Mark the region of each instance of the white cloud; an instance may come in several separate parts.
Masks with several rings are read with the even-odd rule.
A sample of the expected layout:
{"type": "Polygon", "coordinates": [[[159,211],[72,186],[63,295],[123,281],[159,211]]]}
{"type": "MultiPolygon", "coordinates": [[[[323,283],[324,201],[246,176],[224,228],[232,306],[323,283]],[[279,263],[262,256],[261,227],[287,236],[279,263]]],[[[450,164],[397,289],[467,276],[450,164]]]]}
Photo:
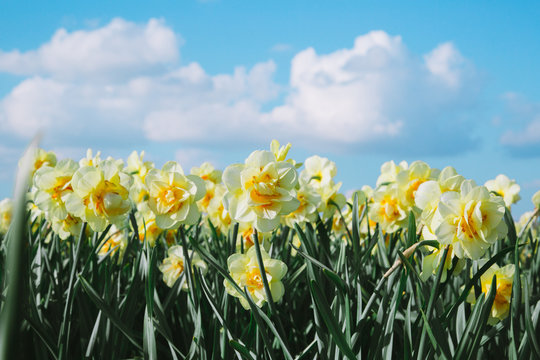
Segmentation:
{"type": "Polygon", "coordinates": [[[91,80],[96,76],[101,79],[107,76],[115,76],[135,73],[148,70],[158,66],[174,63],[179,59],[179,39],[170,28],[165,25],[163,21],[155,19],[150,19],[144,27],[124,20],[120,18],[115,18],[107,25],[101,28],[90,30],[81,30],[70,33],[63,28],[56,31],[50,41],[44,44],[39,49],[21,53],[17,50],[6,52],[0,51],[0,71],[24,75],[47,75],[63,78],[81,78],[85,81],[91,80]]]}
{"type": "MultiPolygon", "coordinates": [[[[462,128],[460,121],[452,118],[462,116],[468,105],[467,97],[475,92],[468,89],[477,87],[473,68],[450,42],[440,45],[421,59],[409,53],[399,36],[393,37],[381,31],[375,31],[357,38],[352,49],[342,49],[326,55],[318,55],[312,47],[299,53],[292,60],[290,85],[292,90],[284,105],[276,107],[265,117],[265,121],[282,124],[301,137],[305,137],[335,144],[391,146],[393,142],[417,139],[418,131],[437,138],[440,147],[446,141],[457,141],[440,135],[454,134],[462,128]]],[[[459,151],[470,146],[467,132],[462,132],[457,148],[452,151],[459,151]]]]}
{"type": "Polygon", "coordinates": [[[70,33],[62,29],[57,31],[51,40],[36,50],[21,53],[17,51],[0,52],[0,71],[29,75],[0,102],[0,122],[7,125],[4,131],[29,139],[39,129],[45,129],[47,137],[67,147],[76,146],[89,139],[133,147],[144,141],[181,141],[184,146],[267,142],[274,137],[284,141],[296,141],[310,148],[364,148],[379,152],[398,149],[403,152],[455,153],[472,148],[471,122],[467,115],[478,85],[475,70],[451,43],[442,44],[422,57],[410,53],[399,36],[393,37],[379,30],[357,38],[352,49],[342,49],[320,56],[312,47],[300,52],[292,59],[290,83],[287,89],[272,81],[277,66],[271,61],[259,63],[249,69],[239,66],[232,73],[210,75],[197,63],[179,64],[179,38],[163,21],[152,19],[145,24],[137,24],[117,18],[104,27],[70,33]],[[265,110],[281,94],[285,95],[285,102],[265,110]]]}
{"type": "Polygon", "coordinates": [[[540,103],[530,102],[521,95],[514,93],[507,93],[502,96],[506,108],[505,121],[506,129],[500,137],[500,142],[511,155],[523,157],[532,157],[539,156],[540,152],[540,103]]]}
{"type": "Polygon", "coordinates": [[[524,130],[519,131],[509,130],[501,136],[501,144],[516,147],[523,147],[531,145],[536,145],[540,146],[540,114],[537,117],[528,123],[524,130]]]}

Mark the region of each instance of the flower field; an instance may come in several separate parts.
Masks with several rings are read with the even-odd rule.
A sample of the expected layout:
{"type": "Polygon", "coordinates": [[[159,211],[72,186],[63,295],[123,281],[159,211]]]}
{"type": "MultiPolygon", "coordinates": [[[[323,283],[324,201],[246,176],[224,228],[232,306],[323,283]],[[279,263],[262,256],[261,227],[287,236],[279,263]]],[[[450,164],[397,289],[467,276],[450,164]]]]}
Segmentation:
{"type": "Polygon", "coordinates": [[[207,162],[188,171],[172,160],[159,168],[144,159],[144,153],[134,152],[125,160],[102,157],[89,151],[83,160],[57,159],[56,154],[32,147],[21,161],[15,197],[0,201],[0,279],[1,283],[0,358],[67,359],[91,358],[108,359],[388,359],[435,358],[458,359],[497,358],[520,359],[540,358],[540,270],[539,237],[540,191],[533,196],[529,213],[512,215],[510,206],[520,200],[520,186],[503,174],[481,185],[462,176],[453,168],[436,169],[421,161],[382,164],[377,182],[345,195],[336,179],[337,167],[331,160],[314,155],[301,162],[288,158],[289,144],[282,146],[274,139],[269,150],[255,150],[242,164],[233,164],[220,171],[207,162]]]}

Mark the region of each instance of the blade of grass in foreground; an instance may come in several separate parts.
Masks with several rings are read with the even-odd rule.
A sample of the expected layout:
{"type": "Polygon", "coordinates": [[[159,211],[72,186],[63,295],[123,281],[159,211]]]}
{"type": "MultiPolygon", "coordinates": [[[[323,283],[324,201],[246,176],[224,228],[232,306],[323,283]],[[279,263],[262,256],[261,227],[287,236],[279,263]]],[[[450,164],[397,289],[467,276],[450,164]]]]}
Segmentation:
{"type": "Polygon", "coordinates": [[[28,148],[21,162],[16,180],[14,212],[12,223],[5,240],[9,241],[8,248],[9,255],[6,260],[6,278],[7,292],[0,316],[0,359],[14,359],[18,357],[16,353],[21,325],[22,315],[21,314],[23,303],[27,297],[25,295],[25,287],[28,279],[25,262],[27,258],[26,252],[27,233],[26,235],[27,225],[26,194],[28,187],[28,177],[33,164],[33,158],[37,145],[37,139],[35,139],[28,148]]]}

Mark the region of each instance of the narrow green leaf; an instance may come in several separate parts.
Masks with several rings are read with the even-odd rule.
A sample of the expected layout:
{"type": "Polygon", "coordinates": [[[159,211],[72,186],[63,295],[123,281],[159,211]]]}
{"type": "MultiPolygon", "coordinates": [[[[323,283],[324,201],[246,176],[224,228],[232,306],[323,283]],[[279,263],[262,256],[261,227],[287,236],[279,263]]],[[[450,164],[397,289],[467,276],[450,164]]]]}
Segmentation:
{"type": "Polygon", "coordinates": [[[315,281],[311,279],[310,284],[310,289],[320,314],[336,344],[347,358],[352,359],[356,358],[349,345],[349,341],[345,339],[344,335],[340,329],[336,320],[327,302],[325,297],[315,281]]]}
{"type": "Polygon", "coordinates": [[[97,307],[126,337],[136,348],[142,351],[143,349],[140,344],[142,340],[141,338],[135,335],[131,329],[126,327],[125,324],[107,304],[103,300],[99,295],[92,287],[83,277],[79,276],[79,280],[82,286],[84,291],[86,292],[90,299],[97,307]]]}
{"type": "Polygon", "coordinates": [[[528,282],[526,279],[523,284],[524,286],[525,311],[525,317],[526,333],[536,358],[540,360],[540,347],[537,336],[536,331],[532,322],[532,317],[530,309],[530,302],[529,287],[528,282]]]}

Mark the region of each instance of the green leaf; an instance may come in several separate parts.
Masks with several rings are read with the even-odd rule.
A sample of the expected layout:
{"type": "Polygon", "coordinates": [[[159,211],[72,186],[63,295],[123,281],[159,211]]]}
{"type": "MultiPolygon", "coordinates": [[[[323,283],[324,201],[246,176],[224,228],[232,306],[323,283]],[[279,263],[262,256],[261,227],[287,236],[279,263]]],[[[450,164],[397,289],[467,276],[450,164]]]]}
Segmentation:
{"type": "Polygon", "coordinates": [[[347,358],[352,359],[356,358],[350,347],[349,342],[345,337],[338,325],[337,321],[328,304],[325,297],[315,281],[311,279],[310,284],[310,290],[318,310],[323,320],[336,344],[347,358]]]}
{"type": "Polygon", "coordinates": [[[131,329],[125,326],[125,324],[107,304],[103,300],[99,295],[92,287],[83,277],[79,276],[79,280],[82,286],[84,291],[86,292],[90,299],[97,307],[126,337],[137,349],[142,351],[143,349],[140,344],[142,340],[141,338],[135,335],[131,329]]]}
{"type": "Polygon", "coordinates": [[[525,320],[526,330],[527,336],[531,345],[536,358],[540,359],[540,346],[538,342],[536,331],[532,322],[532,317],[530,309],[530,302],[529,287],[526,279],[523,284],[524,286],[525,311],[525,320]]]}

